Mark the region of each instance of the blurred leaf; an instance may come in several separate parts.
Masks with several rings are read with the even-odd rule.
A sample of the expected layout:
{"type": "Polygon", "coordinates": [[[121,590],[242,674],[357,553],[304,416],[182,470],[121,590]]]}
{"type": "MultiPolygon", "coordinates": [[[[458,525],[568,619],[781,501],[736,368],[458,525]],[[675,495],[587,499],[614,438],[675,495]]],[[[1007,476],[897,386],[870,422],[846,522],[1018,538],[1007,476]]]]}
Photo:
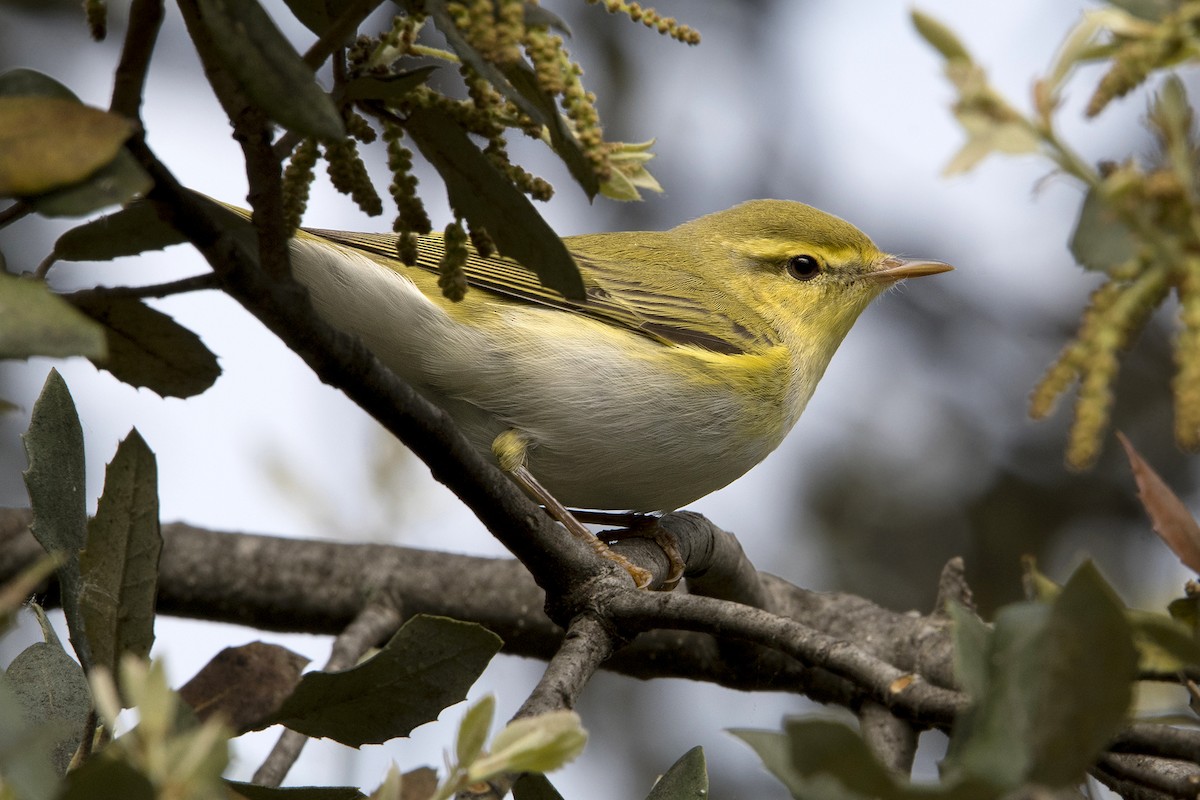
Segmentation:
{"type": "Polygon", "coordinates": [[[1051,603],[1058,597],[1061,592],[1062,587],[1039,570],[1035,558],[1031,556],[1025,556],[1021,558],[1022,578],[1022,583],[1027,599],[1045,603],[1051,603]]]}
{"type": "Polygon", "coordinates": [[[1119,431],[1117,436],[1125,450],[1138,488],[1138,497],[1150,518],[1154,530],[1184,565],[1200,574],[1200,527],[1191,513],[1178,497],[1140,455],[1129,440],[1119,431]]]}
{"type": "Polygon", "coordinates": [[[68,297],[78,309],[105,327],[108,343],[108,357],[96,364],[131,386],[148,388],[163,397],[189,397],[199,394],[211,387],[221,373],[216,357],[194,332],[176,323],[171,317],[148,306],[141,299],[87,291],[68,297]]]}
{"type": "MultiPolygon", "coordinates": [[[[144,194],[152,184],[150,178],[130,154],[122,148],[107,164],[96,171],[85,181],[24,198],[40,213],[46,216],[79,216],[106,206],[125,203],[138,194],[144,194]]],[[[82,105],[77,96],[61,83],[42,73],[26,69],[14,69],[0,75],[0,97],[25,97],[34,96],[69,101],[82,105]]]]}
{"type": "Polygon", "coordinates": [[[842,723],[829,720],[805,719],[786,721],[784,728],[789,742],[792,764],[799,774],[807,778],[823,773],[831,776],[850,791],[872,797],[888,798],[897,796],[898,785],[891,772],[878,762],[860,735],[842,723]]]}
{"type": "Polygon", "coordinates": [[[973,612],[957,603],[951,603],[948,608],[953,625],[954,658],[955,676],[966,694],[974,701],[982,697],[988,688],[989,672],[988,656],[992,633],[990,628],[973,612]]]}
{"type": "Polygon", "coordinates": [[[42,216],[55,217],[74,217],[83,216],[99,209],[116,205],[123,205],[148,192],[153,185],[153,181],[128,151],[122,150],[113,161],[103,167],[82,183],[25,198],[42,216]]]}
{"type": "Polygon", "coordinates": [[[1109,5],[1122,9],[1135,16],[1148,21],[1156,22],[1161,21],[1164,17],[1178,8],[1179,4],[1178,0],[1108,0],[1109,5]]]}
{"type": "Polygon", "coordinates": [[[524,24],[528,27],[545,26],[559,31],[569,38],[573,35],[571,29],[562,18],[537,3],[526,1],[524,7],[524,24]]]}
{"type": "Polygon", "coordinates": [[[273,715],[298,684],[303,668],[309,663],[308,659],[281,646],[259,642],[253,642],[237,647],[227,647],[215,656],[179,690],[180,696],[193,710],[201,722],[217,714],[239,734],[257,728],[261,722],[273,715]]]}
{"type": "MultiPolygon", "coordinates": [[[[369,800],[404,800],[404,778],[396,764],[392,762],[389,767],[384,779],[369,796],[369,800]]],[[[430,790],[430,794],[436,788],[436,778],[430,790]]],[[[419,796],[421,800],[426,800],[429,794],[419,796]]]]}
{"type": "Polygon", "coordinates": [[[0,785],[10,787],[15,797],[21,800],[54,800],[58,795],[58,779],[51,761],[51,753],[55,745],[55,734],[46,728],[32,726],[25,721],[22,705],[4,672],[0,670],[0,719],[5,723],[0,725],[0,785]]]}
{"type": "Polygon", "coordinates": [[[79,554],[86,542],[87,516],[84,493],[85,486],[84,449],[82,430],[72,397],[61,375],[52,368],[34,407],[28,431],[22,437],[30,466],[23,474],[29,496],[33,517],[31,532],[47,552],[61,559],[58,574],[62,602],[73,648],[85,667],[91,664],[79,601],[81,586],[79,554]]]}
{"type": "Polygon", "coordinates": [[[77,310],[40,280],[14,276],[0,272],[0,358],[27,358],[31,356],[65,357],[81,355],[91,358],[104,358],[108,351],[103,328],[77,310]]]}
{"type": "Polygon", "coordinates": [[[435,616],[419,615],[410,619],[376,655],[351,669],[336,673],[314,672],[304,676],[294,692],[284,703],[273,721],[307,735],[332,739],[353,747],[408,735],[415,726],[434,720],[443,708],[460,701],[501,646],[500,638],[478,625],[435,616]]]}
{"type": "Polygon", "coordinates": [[[428,800],[438,788],[437,771],[428,767],[420,767],[403,773],[402,782],[401,800],[428,800]]]}
{"type": "Polygon", "coordinates": [[[998,120],[991,115],[971,110],[956,111],[955,115],[968,135],[968,140],[942,171],[948,176],[967,172],[989,155],[995,152],[1017,155],[1036,152],[1040,145],[1037,135],[1023,120],[998,120]]]}
{"type": "Polygon", "coordinates": [[[427,0],[426,9],[437,28],[445,37],[450,46],[463,62],[469,65],[529,117],[547,129],[551,145],[590,199],[600,190],[595,172],[574,135],[559,112],[555,100],[541,88],[532,69],[522,61],[501,68],[493,64],[471,45],[456,26],[444,0],[427,0]]]}
{"type": "Polygon", "coordinates": [[[1102,193],[1093,188],[1088,191],[1080,210],[1080,214],[1070,241],[1070,249],[1077,262],[1088,269],[1106,271],[1130,262],[1137,255],[1138,247],[1137,239],[1122,223],[1114,210],[1105,200],[1102,193]]]}
{"type": "Polygon", "coordinates": [[[80,102],[78,97],[68,88],[56,80],[41,72],[25,68],[17,68],[0,73],[0,96],[39,96],[69,100],[80,102]]]}
{"type": "Polygon", "coordinates": [[[96,514],[89,523],[86,549],[80,555],[82,578],[81,605],[93,666],[103,666],[115,674],[122,654],[127,652],[146,659],[154,640],[154,615],[159,558],[162,545],[160,529],[156,460],[153,453],[134,428],[120,444],[106,471],[104,490],[98,502],[96,514]]]}
{"type": "Polygon", "coordinates": [[[172,245],[186,243],[186,238],[172,226],[159,217],[153,205],[147,202],[135,202],[126,208],[75,227],[62,234],[55,243],[54,254],[56,258],[69,261],[104,261],[154,250],[160,250],[172,245]]]}
{"type": "MultiPolygon", "coordinates": [[[[729,731],[750,745],[762,760],[764,765],[787,789],[793,798],[800,800],[869,800],[862,795],[851,791],[840,782],[824,773],[808,777],[803,776],[793,763],[791,740],[783,732],[740,729],[729,731]]],[[[927,800],[929,793],[921,800],[927,800]]]]}
{"type": "Polygon", "coordinates": [[[57,188],[79,183],[113,160],[133,131],[133,124],[123,117],[86,106],[72,100],[41,96],[0,96],[0,197],[15,197],[41,194],[57,188]]]}
{"type": "Polygon", "coordinates": [[[352,79],[345,84],[344,95],[347,100],[391,100],[402,96],[426,82],[431,74],[437,69],[436,65],[421,67],[401,73],[381,76],[363,75],[352,79]]]}
{"type": "Polygon", "coordinates": [[[60,644],[55,641],[34,643],[19,654],[7,668],[6,677],[14,695],[21,706],[26,723],[32,727],[44,727],[53,733],[52,764],[59,775],[65,774],[73,756],[81,741],[86,721],[91,710],[91,696],[88,683],[81,667],[65,652],[60,644]]]}
{"type": "Polygon", "coordinates": [[[688,751],[659,779],[645,800],[706,800],[709,796],[709,784],[705,759],[702,746],[695,746],[688,751]]]}
{"type": "Polygon", "coordinates": [[[1191,629],[1186,623],[1161,614],[1132,610],[1128,610],[1127,616],[1133,628],[1134,642],[1138,655],[1138,674],[1167,676],[1177,673],[1186,667],[1200,665],[1200,645],[1192,635],[1191,629]]]}
{"type": "Polygon", "coordinates": [[[957,723],[945,764],[945,774],[965,779],[980,779],[1002,791],[1033,781],[1053,789],[1075,784],[1126,719],[1137,658],[1124,608],[1091,563],[1081,565],[1052,605],[1021,603],[1003,608],[997,616],[987,659],[989,669],[987,689],[957,723]]]}
{"type": "Polygon", "coordinates": [[[313,786],[291,787],[272,787],[234,781],[225,781],[225,785],[235,795],[251,800],[360,800],[366,797],[358,788],[350,786],[313,786]]]}
{"type": "Polygon", "coordinates": [[[67,774],[65,790],[56,800],[157,800],[158,795],[149,779],[129,762],[102,753],[87,760],[84,764],[67,774]]]}
{"type": "Polygon", "coordinates": [[[489,160],[449,116],[435,109],[425,108],[412,111],[404,127],[423,154],[438,171],[445,181],[451,205],[456,213],[466,218],[473,228],[484,228],[489,232],[501,253],[535,272],[543,284],[570,299],[583,300],[584,294],[582,278],[564,243],[544,221],[530,202],[489,160]]]}
{"type": "Polygon", "coordinates": [[[576,711],[562,709],[512,721],[493,738],[489,753],[475,761],[466,772],[469,782],[483,781],[505,772],[548,772],[559,768],[577,757],[586,745],[587,736],[576,711]]]}
{"type": "Polygon", "coordinates": [[[495,699],[493,695],[486,695],[468,709],[460,725],[456,743],[456,758],[459,765],[463,767],[469,766],[481,753],[489,735],[495,708],[495,699]]]}
{"type": "Polygon", "coordinates": [[[328,95],[317,83],[313,72],[303,61],[256,0],[198,0],[202,20],[211,36],[211,42],[223,65],[238,82],[248,97],[272,119],[287,128],[320,139],[339,139],[346,136],[341,116],[328,95]]]}
{"type": "Polygon", "coordinates": [[[59,564],[58,559],[52,555],[47,554],[25,568],[5,584],[0,584],[0,635],[4,632],[9,625],[12,617],[30,596],[49,576],[53,575],[59,564]]]}
{"type": "Polygon", "coordinates": [[[336,6],[342,0],[284,0],[292,14],[306,27],[318,36],[323,35],[329,28],[336,16],[336,6]]]}
{"type": "Polygon", "coordinates": [[[1185,625],[1191,633],[1194,639],[1200,638],[1200,596],[1189,593],[1188,596],[1174,600],[1168,605],[1168,611],[1171,617],[1185,625]]]}
{"type": "Polygon", "coordinates": [[[913,24],[920,36],[947,60],[961,59],[967,61],[971,60],[969,53],[954,33],[945,25],[933,17],[914,8],[910,13],[913,24]]]}
{"type": "Polygon", "coordinates": [[[538,773],[523,773],[512,786],[512,793],[514,800],[563,800],[562,796],[553,786],[545,775],[538,773]]]}

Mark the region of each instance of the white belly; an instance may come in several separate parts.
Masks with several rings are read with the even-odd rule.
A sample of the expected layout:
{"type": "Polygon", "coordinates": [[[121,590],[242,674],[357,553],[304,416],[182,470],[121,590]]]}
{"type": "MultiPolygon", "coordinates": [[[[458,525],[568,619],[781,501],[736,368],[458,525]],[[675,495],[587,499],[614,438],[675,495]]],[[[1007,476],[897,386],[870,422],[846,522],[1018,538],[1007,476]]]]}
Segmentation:
{"type": "Polygon", "coordinates": [[[324,247],[297,240],[292,246],[295,276],[308,287],[318,312],[336,327],[359,336],[386,365],[450,414],[477,448],[490,456],[492,439],[507,429],[516,429],[532,443],[528,463],[531,473],[558,499],[568,507],[644,511],[674,510],[729,483],[764,458],[782,439],[793,420],[782,421],[776,430],[747,431],[745,399],[716,380],[694,381],[663,366],[668,346],[621,332],[619,341],[605,324],[587,319],[564,327],[561,310],[502,305],[478,326],[455,324],[407,278],[349,250],[333,256],[324,247]]]}

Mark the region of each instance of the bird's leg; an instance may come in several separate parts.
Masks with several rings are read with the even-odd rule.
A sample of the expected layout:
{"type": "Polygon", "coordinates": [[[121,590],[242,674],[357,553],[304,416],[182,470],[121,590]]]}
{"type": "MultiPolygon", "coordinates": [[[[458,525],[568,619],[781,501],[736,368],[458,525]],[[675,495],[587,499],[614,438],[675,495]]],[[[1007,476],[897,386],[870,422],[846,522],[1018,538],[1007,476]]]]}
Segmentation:
{"type": "Polygon", "coordinates": [[[634,564],[623,556],[611,550],[606,543],[598,538],[590,531],[564,506],[535,479],[526,466],[526,457],[528,450],[528,441],[517,431],[510,429],[503,432],[493,441],[492,448],[501,469],[507,474],[531,497],[543,505],[550,516],[558,521],[574,536],[588,545],[599,555],[617,564],[630,574],[639,589],[647,588],[653,579],[652,573],[634,564]]]}
{"type": "Polygon", "coordinates": [[[669,562],[669,571],[658,591],[672,591],[679,583],[684,575],[686,564],[680,551],[677,538],[671,533],[659,526],[657,517],[642,515],[635,515],[636,521],[624,530],[606,530],[605,535],[610,544],[632,538],[646,538],[654,542],[663,552],[669,562]]]}
{"type": "Polygon", "coordinates": [[[572,514],[581,522],[618,526],[627,530],[611,530],[604,532],[609,544],[632,538],[647,538],[655,542],[667,557],[670,569],[663,583],[658,587],[658,591],[672,591],[684,576],[686,564],[680,551],[677,538],[657,524],[659,519],[657,515],[636,512],[615,512],[591,510],[573,510],[572,514]]]}

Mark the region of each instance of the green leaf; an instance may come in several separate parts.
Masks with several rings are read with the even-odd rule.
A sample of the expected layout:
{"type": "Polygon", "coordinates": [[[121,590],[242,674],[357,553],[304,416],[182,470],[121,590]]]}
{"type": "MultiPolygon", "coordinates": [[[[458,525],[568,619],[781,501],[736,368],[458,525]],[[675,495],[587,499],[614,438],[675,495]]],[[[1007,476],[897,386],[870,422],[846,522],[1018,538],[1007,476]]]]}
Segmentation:
{"type": "Polygon", "coordinates": [[[162,545],[157,490],[156,458],[135,428],[120,444],[106,472],[105,486],[94,517],[88,527],[87,545],[80,558],[83,587],[80,602],[93,664],[106,667],[115,674],[121,655],[127,652],[143,658],[147,657],[154,639],[154,614],[159,557],[162,545]]]}
{"type": "Polygon", "coordinates": [[[466,218],[474,228],[486,228],[502,254],[515,260],[536,273],[543,284],[568,298],[582,300],[584,293],[582,278],[565,245],[541,217],[531,203],[490,161],[451,118],[436,109],[425,108],[412,111],[404,127],[424,156],[438,170],[445,182],[451,205],[456,213],[466,218]]]}
{"type": "Polygon", "coordinates": [[[1036,603],[1019,603],[1004,607],[997,613],[989,646],[983,659],[988,669],[985,682],[976,691],[971,707],[958,717],[945,762],[945,774],[953,776],[971,776],[1003,789],[1020,785],[1028,774],[1032,758],[1025,741],[1030,723],[1027,713],[1033,697],[1039,695],[1040,671],[1037,650],[1043,647],[1054,647],[1054,642],[1044,643],[1043,635],[1050,612],[1049,606],[1036,603]]]}
{"type": "Polygon", "coordinates": [[[327,93],[317,84],[313,71],[303,61],[256,0],[198,0],[202,21],[211,36],[211,41],[223,65],[238,82],[248,97],[272,119],[291,130],[324,140],[343,138],[345,133],[341,116],[327,93]]]}
{"type": "Polygon", "coordinates": [[[460,725],[456,745],[456,758],[460,767],[467,767],[480,755],[487,740],[494,715],[495,699],[493,695],[487,695],[468,709],[460,725]]]}
{"type": "MultiPolygon", "coordinates": [[[[116,153],[115,157],[84,181],[23,198],[44,216],[81,216],[101,207],[125,203],[138,194],[144,194],[152,185],[150,178],[131,155],[122,148],[116,153]]],[[[26,98],[34,96],[62,101],[71,101],[83,107],[77,96],[59,82],[40,72],[26,69],[16,69],[0,74],[0,97],[26,98]]]]}
{"type": "Polygon", "coordinates": [[[646,800],[706,800],[709,796],[709,784],[703,748],[697,745],[685,753],[659,780],[647,796],[646,800]]]}
{"type": "Polygon", "coordinates": [[[1046,647],[1041,656],[1043,689],[1028,709],[1035,724],[1029,732],[1033,763],[1028,779],[1053,788],[1076,784],[1125,722],[1132,696],[1132,683],[1136,675],[1137,655],[1123,605],[1092,563],[1088,561],[1078,568],[1053,606],[1045,631],[1046,647]]]}
{"type": "Polygon", "coordinates": [[[512,786],[512,793],[514,800],[563,800],[562,796],[553,786],[545,775],[538,773],[523,773],[512,786]]]}
{"type": "Polygon", "coordinates": [[[212,386],[221,373],[216,357],[195,333],[175,322],[171,317],[148,306],[138,298],[116,296],[93,292],[82,292],[68,298],[79,310],[103,326],[107,332],[108,356],[95,364],[131,386],[148,388],[161,396],[186,398],[203,392],[212,386]]]}
{"type": "Polygon", "coordinates": [[[64,775],[82,739],[85,724],[91,709],[91,696],[88,682],[81,667],[62,648],[59,643],[41,642],[29,646],[15,658],[7,669],[6,676],[14,695],[21,706],[26,723],[33,727],[43,726],[54,733],[54,739],[51,760],[58,775],[64,775]]]}
{"type": "Polygon", "coordinates": [[[793,798],[800,800],[869,800],[865,796],[852,792],[829,774],[802,775],[793,762],[791,739],[782,732],[741,729],[729,731],[750,745],[759,756],[765,766],[787,789],[793,798]]]}
{"type": "Polygon", "coordinates": [[[39,96],[70,100],[80,102],[78,97],[68,88],[56,80],[41,72],[25,68],[17,68],[0,73],[0,96],[39,96]]]}
{"type": "Polygon", "coordinates": [[[344,89],[344,95],[347,100],[391,100],[401,97],[426,82],[432,73],[437,69],[436,65],[418,67],[409,71],[381,76],[365,75],[354,78],[347,82],[344,89]]]}
{"type": "Polygon", "coordinates": [[[50,290],[44,282],[35,279],[18,277],[0,272],[0,358],[27,358],[32,356],[65,357],[80,355],[98,359],[106,357],[108,350],[103,328],[81,313],[65,300],[50,290]]]}
{"type": "Polygon", "coordinates": [[[295,17],[311,31],[318,36],[323,35],[329,28],[336,16],[336,5],[340,0],[283,0],[295,17]]]}
{"type": "Polygon", "coordinates": [[[25,198],[41,215],[51,217],[74,217],[83,216],[99,209],[116,205],[123,205],[148,192],[153,185],[153,181],[127,150],[121,150],[113,161],[106,165],[82,183],[41,194],[25,198]]]}
{"type": "Polygon", "coordinates": [[[1170,617],[1160,614],[1130,610],[1126,615],[1133,628],[1134,640],[1138,655],[1138,672],[1143,675],[1150,674],[1164,676],[1173,675],[1187,667],[1200,665],[1200,645],[1193,637],[1188,625],[1170,617]]]}
{"type": "Polygon", "coordinates": [[[492,743],[490,752],[473,763],[467,771],[468,782],[486,781],[499,774],[509,772],[548,772],[559,768],[579,755],[586,744],[588,734],[582,727],[578,714],[574,710],[561,709],[514,720],[498,733],[492,743]]]}
{"type": "Polygon", "coordinates": [[[1069,246],[1077,262],[1088,269],[1106,271],[1128,263],[1137,256],[1139,242],[1132,232],[1123,225],[1115,211],[1100,192],[1094,188],[1089,190],[1083,202],[1069,246]]]}
{"type": "Polygon", "coordinates": [[[308,736],[330,738],[353,747],[408,735],[415,726],[434,720],[442,709],[461,700],[502,644],[500,638],[481,626],[441,617],[419,615],[410,619],[374,657],[350,669],[336,673],[317,672],[306,674],[293,694],[284,702],[274,721],[308,736]]]}
{"type": "Polygon", "coordinates": [[[969,780],[981,780],[1000,792],[1032,781],[1053,789],[1075,784],[1122,725],[1128,710],[1137,657],[1124,609],[1091,563],[1081,566],[1051,605],[1024,602],[1003,608],[997,616],[986,659],[988,668],[986,689],[957,723],[944,767],[946,774],[969,780]]]}
{"type": "Polygon", "coordinates": [[[971,58],[969,52],[953,32],[937,19],[914,8],[911,12],[911,19],[919,35],[948,61],[961,60],[970,62],[971,58]]]}
{"type": "Polygon", "coordinates": [[[79,603],[81,587],[79,553],[86,543],[87,517],[84,493],[85,487],[84,450],[82,430],[73,400],[64,381],[56,369],[51,369],[41,393],[34,406],[29,428],[22,438],[30,465],[23,475],[33,511],[32,533],[46,551],[61,558],[58,574],[63,607],[73,647],[85,667],[91,664],[79,603]]]}
{"type": "Polygon", "coordinates": [[[358,788],[350,786],[314,786],[292,787],[273,787],[226,780],[225,785],[235,794],[248,800],[359,800],[366,797],[358,788]]]}
{"type": "Polygon", "coordinates": [[[729,729],[730,733],[745,742],[758,755],[766,769],[782,783],[792,796],[798,798],[807,786],[807,782],[796,768],[792,760],[790,739],[781,731],[773,731],[749,729],[729,729]]]}
{"type": "Polygon", "coordinates": [[[1180,4],[1177,0],[1107,0],[1110,5],[1120,8],[1137,17],[1152,22],[1158,22],[1178,8],[1180,4]]]}
{"type": "Polygon", "coordinates": [[[853,792],[873,797],[887,798],[898,796],[897,784],[891,773],[877,761],[860,735],[843,724],[829,720],[807,719],[803,720],[790,720],[785,723],[785,731],[790,744],[791,759],[796,770],[805,778],[824,773],[832,776],[843,786],[853,792]]]}
{"type": "Polygon", "coordinates": [[[4,672],[0,670],[0,719],[5,721],[0,727],[0,785],[8,786],[19,800],[54,800],[58,795],[58,779],[51,761],[51,753],[55,746],[56,733],[43,726],[33,726],[25,721],[22,705],[4,672]]]}
{"type": "Polygon", "coordinates": [[[133,131],[133,124],[123,117],[86,106],[72,100],[40,96],[0,96],[0,197],[19,197],[42,194],[53,189],[79,183],[113,160],[133,131]]]}
{"type": "Polygon", "coordinates": [[[1194,639],[1200,639],[1200,596],[1193,595],[1173,600],[1168,606],[1168,612],[1172,618],[1184,624],[1191,633],[1194,639]]]}
{"type": "Polygon", "coordinates": [[[68,773],[65,790],[56,800],[157,800],[158,795],[148,778],[127,761],[101,753],[91,758],[80,767],[68,773]]]}
{"type": "Polygon", "coordinates": [[[426,9],[434,23],[455,53],[533,120],[547,128],[551,145],[589,197],[593,198],[600,189],[598,180],[590,163],[582,151],[578,141],[559,112],[554,99],[541,88],[532,69],[521,61],[501,68],[493,64],[471,45],[456,26],[444,0],[427,0],[426,9]]]}
{"type": "Polygon", "coordinates": [[[69,261],[103,261],[140,254],[147,251],[160,250],[172,245],[186,243],[186,237],[160,217],[152,204],[147,202],[134,202],[126,208],[75,227],[62,234],[55,243],[54,254],[56,258],[69,261]]]}
{"type": "Polygon", "coordinates": [[[951,603],[948,609],[953,625],[955,674],[964,692],[973,699],[979,699],[987,689],[988,679],[988,650],[991,638],[991,632],[987,625],[977,617],[975,613],[957,603],[951,603]]]}

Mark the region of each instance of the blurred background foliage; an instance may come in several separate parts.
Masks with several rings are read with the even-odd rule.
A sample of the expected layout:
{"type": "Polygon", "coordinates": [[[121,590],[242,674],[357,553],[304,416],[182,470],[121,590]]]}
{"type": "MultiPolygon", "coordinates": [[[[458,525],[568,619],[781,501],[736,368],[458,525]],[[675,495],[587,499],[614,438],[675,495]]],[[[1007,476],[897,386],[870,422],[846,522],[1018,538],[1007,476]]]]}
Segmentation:
{"type": "MultiPolygon", "coordinates": [[[[1154,537],[1137,502],[1128,465],[1111,438],[1094,468],[1077,474],[1063,465],[1067,410],[1035,424],[1026,415],[1028,393],[1075,327],[1088,292],[1099,280],[1076,267],[1066,247],[1083,196],[1033,159],[992,159],[970,176],[944,180],[938,173],[961,144],[939,58],[913,33],[901,0],[662,2],[655,7],[699,29],[705,40],[688,49],[579,2],[542,0],[576,31],[569,48],[584,67],[610,140],[658,139],[650,169],[667,192],[641,203],[587,202],[539,144],[513,142],[514,157],[554,183],[559,192],[544,213],[560,232],[663,228],[755,196],[802,200],[850,219],[890,252],[949,260],[959,271],[888,295],[870,309],[839,355],[796,431],[767,465],[695,507],[741,536],[755,564],[807,587],[855,592],[894,609],[930,608],[945,559],[961,554],[983,615],[1020,596],[1020,558],[1031,553],[1050,576],[1062,579],[1085,556],[1093,557],[1131,605],[1159,608],[1178,592],[1185,573],[1154,537]]],[[[160,458],[164,518],[247,530],[322,535],[339,508],[345,535],[388,530],[389,522],[366,514],[379,433],[362,415],[319,385],[231,303],[208,294],[159,303],[205,337],[227,371],[212,392],[186,404],[149,398],[77,363],[64,371],[80,406],[91,454],[105,454],[134,420],[160,458]],[[326,493],[322,514],[296,497],[326,493]]],[[[696,742],[707,746],[715,796],[772,797],[780,792],[751,756],[688,718],[729,700],[718,689],[689,704],[694,687],[670,680],[644,684],[603,674],[586,694],[580,712],[593,735],[589,762],[625,764],[607,796],[633,796],[621,779],[640,787],[696,742]],[[643,716],[679,721],[677,734],[652,743],[621,734],[643,716]]],[[[151,146],[193,188],[235,202],[245,191],[237,154],[169,3],[169,17],[152,69],[146,117],[151,146]]],[[[111,3],[109,41],[90,43],[75,0],[0,0],[0,69],[20,65],[47,71],[95,105],[106,106],[120,38],[122,3],[111,3]]],[[[1026,102],[1032,77],[1046,69],[1062,37],[1089,3],[989,2],[968,4],[933,0],[922,5],[959,32],[1011,98],[1026,102]]],[[[1170,407],[1171,341],[1177,308],[1169,301],[1124,360],[1112,420],[1193,508],[1197,468],[1173,445],[1170,407]]],[[[398,469],[390,499],[392,541],[492,553],[487,538],[417,468],[398,469]]],[[[1098,123],[1084,123],[1081,110],[1096,76],[1086,73],[1068,97],[1063,129],[1094,160],[1146,152],[1151,141],[1138,123],[1147,99],[1139,92],[1119,101],[1098,123]]],[[[24,407],[0,417],[0,504],[25,505],[20,440],[46,364],[0,364],[0,395],[24,407]]],[[[152,267],[156,282],[200,271],[198,258],[177,248],[139,263],[56,268],[57,286],[142,280],[152,267]]],[[[69,223],[28,220],[0,231],[0,248],[11,272],[34,267],[69,223]]],[[[316,190],[305,222],[323,227],[383,229],[330,191],[327,182],[316,190]]],[[[765,726],[805,707],[795,698],[767,695],[738,701],[765,726]]],[[[447,219],[441,188],[428,170],[418,173],[436,228],[447,219]]],[[[160,633],[159,646],[185,679],[191,642],[160,633]]],[[[304,37],[280,3],[263,2],[290,35],[304,37]]],[[[373,174],[383,176],[383,150],[366,148],[373,174]]],[[[100,455],[89,455],[89,474],[98,476],[100,455]]],[[[500,695],[515,704],[520,689],[500,695]]]]}

